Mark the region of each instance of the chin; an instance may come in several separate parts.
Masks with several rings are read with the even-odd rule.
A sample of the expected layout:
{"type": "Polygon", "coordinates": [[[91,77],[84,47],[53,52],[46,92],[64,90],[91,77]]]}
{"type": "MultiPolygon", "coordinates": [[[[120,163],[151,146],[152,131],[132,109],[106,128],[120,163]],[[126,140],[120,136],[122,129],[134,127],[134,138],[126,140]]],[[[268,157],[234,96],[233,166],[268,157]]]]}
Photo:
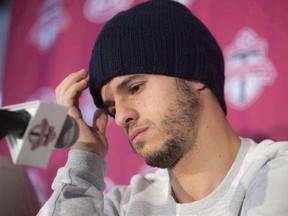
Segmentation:
{"type": "Polygon", "coordinates": [[[154,154],[144,157],[143,155],[143,157],[147,165],[154,167],[163,168],[172,168],[178,163],[182,156],[178,157],[169,157],[169,156],[164,154],[160,154],[154,153],[154,154]]]}
{"type": "Polygon", "coordinates": [[[159,149],[155,149],[154,151],[148,150],[150,151],[146,151],[146,154],[142,154],[147,164],[153,167],[166,168],[173,168],[180,160],[185,154],[186,153],[188,149],[184,146],[182,145],[183,143],[181,139],[169,139],[164,142],[159,149]],[[181,140],[180,142],[178,141],[181,140]]]}

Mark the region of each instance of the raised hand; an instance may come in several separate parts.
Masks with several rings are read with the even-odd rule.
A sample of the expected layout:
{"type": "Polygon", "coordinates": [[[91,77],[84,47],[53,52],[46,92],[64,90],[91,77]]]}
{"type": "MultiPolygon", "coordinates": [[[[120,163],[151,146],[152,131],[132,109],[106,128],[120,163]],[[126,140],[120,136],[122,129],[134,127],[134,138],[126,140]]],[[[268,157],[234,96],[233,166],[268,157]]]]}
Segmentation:
{"type": "Polygon", "coordinates": [[[57,86],[55,90],[57,103],[61,105],[66,106],[69,108],[68,114],[74,118],[77,122],[79,126],[80,132],[79,139],[71,148],[83,150],[88,151],[95,153],[103,158],[105,157],[108,151],[108,145],[107,140],[105,134],[105,130],[107,125],[108,117],[106,113],[102,109],[97,109],[94,114],[93,125],[89,126],[83,119],[81,111],[79,107],[79,99],[83,90],[87,89],[89,81],[88,76],[88,71],[84,69],[70,74],[57,86]]]}

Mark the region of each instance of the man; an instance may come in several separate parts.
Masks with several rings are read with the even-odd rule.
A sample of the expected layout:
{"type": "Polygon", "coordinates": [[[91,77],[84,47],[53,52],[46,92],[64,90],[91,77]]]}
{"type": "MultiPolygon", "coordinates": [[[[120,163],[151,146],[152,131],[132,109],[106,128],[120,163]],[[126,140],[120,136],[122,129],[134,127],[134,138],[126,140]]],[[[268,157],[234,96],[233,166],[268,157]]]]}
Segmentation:
{"type": "Polygon", "coordinates": [[[96,41],[90,61],[89,72],[83,70],[70,74],[56,89],[57,101],[61,104],[69,107],[69,114],[77,120],[80,128],[80,137],[70,151],[67,163],[58,173],[53,184],[54,193],[39,213],[39,215],[161,215],[226,215],[286,215],[288,211],[288,202],[285,198],[288,188],[288,143],[266,140],[257,145],[253,140],[238,137],[232,129],[226,119],[226,107],[224,97],[224,65],[222,53],[215,39],[208,30],[187,8],[176,2],[164,0],[155,0],[140,4],[115,16],[104,27],[96,41]],[[137,175],[133,177],[129,186],[119,186],[103,197],[105,169],[104,158],[108,151],[108,146],[105,136],[107,121],[107,113],[113,117],[117,125],[125,130],[134,151],[142,156],[146,163],[152,166],[165,168],[146,176],[137,175]],[[78,104],[79,95],[88,86],[98,109],[95,113],[94,125],[90,127],[83,120],[78,104]]]}

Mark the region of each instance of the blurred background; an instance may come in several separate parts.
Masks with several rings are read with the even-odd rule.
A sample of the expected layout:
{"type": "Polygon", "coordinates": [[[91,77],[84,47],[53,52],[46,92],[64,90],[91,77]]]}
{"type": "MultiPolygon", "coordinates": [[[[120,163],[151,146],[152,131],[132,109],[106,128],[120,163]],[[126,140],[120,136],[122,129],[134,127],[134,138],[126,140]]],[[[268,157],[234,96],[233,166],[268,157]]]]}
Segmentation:
{"type": "MultiPolygon", "coordinates": [[[[240,136],[254,138],[257,142],[264,139],[283,140],[288,140],[288,99],[287,95],[288,67],[288,45],[287,41],[288,27],[288,1],[284,0],[179,0],[204,22],[214,35],[222,48],[226,64],[225,72],[226,76],[225,96],[228,109],[228,118],[232,126],[240,136]]],[[[118,12],[130,8],[144,0],[31,0],[27,1],[17,0],[0,0],[0,106],[6,106],[36,100],[55,102],[54,88],[70,73],[88,67],[89,58],[95,40],[104,23],[118,12]]],[[[0,163],[0,192],[1,196],[0,207],[2,212],[2,207],[13,204],[14,210],[2,215],[29,215],[34,215],[45,202],[51,194],[51,185],[58,168],[65,164],[68,150],[55,150],[52,155],[47,168],[40,168],[24,166],[13,166],[6,139],[1,139],[0,144],[0,154],[2,159],[0,163]],[[22,204],[29,199],[33,200],[23,206],[22,214],[18,214],[15,209],[16,195],[22,204]],[[3,194],[7,195],[4,200],[3,194]]],[[[146,173],[154,170],[147,166],[141,158],[133,153],[124,134],[115,125],[113,121],[109,120],[107,134],[110,145],[110,151],[107,157],[108,171],[105,181],[107,185],[106,192],[118,184],[128,184],[131,176],[136,173],[146,173]]],[[[81,97],[81,105],[85,120],[90,124],[95,108],[94,104],[87,90],[81,97]]]]}

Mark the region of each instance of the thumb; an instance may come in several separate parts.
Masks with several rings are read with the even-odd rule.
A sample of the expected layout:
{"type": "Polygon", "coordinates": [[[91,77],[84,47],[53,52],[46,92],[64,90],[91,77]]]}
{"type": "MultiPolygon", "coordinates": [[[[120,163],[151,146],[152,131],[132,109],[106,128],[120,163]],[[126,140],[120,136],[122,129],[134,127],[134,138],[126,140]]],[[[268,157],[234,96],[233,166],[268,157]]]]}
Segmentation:
{"type": "Polygon", "coordinates": [[[106,112],[102,109],[97,109],[94,114],[93,123],[93,127],[100,132],[100,133],[105,134],[106,129],[108,121],[108,116],[106,112]]]}

